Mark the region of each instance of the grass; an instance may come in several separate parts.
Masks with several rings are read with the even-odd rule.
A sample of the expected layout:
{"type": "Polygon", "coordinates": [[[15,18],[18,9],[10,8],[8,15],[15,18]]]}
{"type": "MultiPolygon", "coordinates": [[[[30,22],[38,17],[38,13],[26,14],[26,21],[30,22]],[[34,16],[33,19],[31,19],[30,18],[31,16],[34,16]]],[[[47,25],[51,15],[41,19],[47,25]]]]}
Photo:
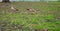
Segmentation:
{"type": "Polygon", "coordinates": [[[0,3],[0,28],[1,26],[0,31],[2,31],[2,29],[4,29],[4,31],[48,31],[46,30],[51,31],[60,31],[60,17],[59,19],[60,15],[60,2],[47,2],[49,3],[43,2],[11,2],[13,3],[9,3],[3,4],[5,3],[0,3]],[[35,9],[37,9],[42,12],[38,12],[37,10],[37,14],[35,11],[33,14],[30,13],[25,9],[29,8],[31,7],[35,9]],[[16,12],[9,12],[12,10],[10,8],[11,6],[12,5],[18,9],[20,11],[16,12]],[[3,26],[4,28],[2,28],[3,26]]]}

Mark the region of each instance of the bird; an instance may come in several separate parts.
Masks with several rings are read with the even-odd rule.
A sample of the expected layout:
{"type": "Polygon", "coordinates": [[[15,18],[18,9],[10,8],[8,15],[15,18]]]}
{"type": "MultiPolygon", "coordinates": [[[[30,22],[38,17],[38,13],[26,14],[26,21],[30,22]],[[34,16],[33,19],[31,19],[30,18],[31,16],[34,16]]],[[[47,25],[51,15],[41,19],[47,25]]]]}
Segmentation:
{"type": "Polygon", "coordinates": [[[27,8],[28,12],[33,15],[33,14],[37,14],[37,10],[33,8],[27,8]]]}
{"type": "Polygon", "coordinates": [[[26,9],[30,12],[36,12],[36,10],[32,8],[28,8],[26,9]]]}
{"type": "Polygon", "coordinates": [[[18,9],[12,6],[11,7],[11,11],[13,12],[17,12],[18,10],[18,9]]]}

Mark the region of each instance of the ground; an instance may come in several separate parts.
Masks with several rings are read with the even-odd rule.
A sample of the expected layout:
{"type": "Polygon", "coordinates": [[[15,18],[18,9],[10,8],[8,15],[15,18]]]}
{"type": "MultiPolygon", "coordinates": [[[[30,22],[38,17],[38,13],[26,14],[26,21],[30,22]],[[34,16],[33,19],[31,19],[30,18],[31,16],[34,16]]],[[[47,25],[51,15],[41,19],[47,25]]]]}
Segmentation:
{"type": "Polygon", "coordinates": [[[49,3],[45,2],[14,2],[10,3],[0,3],[0,31],[60,31],[60,2],[47,2],[49,3]],[[32,8],[38,11],[35,11],[37,12],[32,13],[27,10],[28,8],[32,8]],[[19,10],[17,11],[15,11],[11,10],[11,6],[17,7],[15,8],[19,10]]]}

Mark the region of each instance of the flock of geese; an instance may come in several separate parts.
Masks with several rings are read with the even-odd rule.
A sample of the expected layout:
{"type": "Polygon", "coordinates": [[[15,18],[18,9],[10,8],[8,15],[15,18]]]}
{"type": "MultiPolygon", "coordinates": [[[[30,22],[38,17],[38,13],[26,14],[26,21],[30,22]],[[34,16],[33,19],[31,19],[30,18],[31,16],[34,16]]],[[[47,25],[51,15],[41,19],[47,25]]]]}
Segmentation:
{"type": "MultiPolygon", "coordinates": [[[[31,13],[32,13],[39,11],[32,8],[27,8],[26,10],[31,13]]],[[[12,6],[11,8],[12,12],[15,12],[20,11],[18,9],[12,6]]]]}

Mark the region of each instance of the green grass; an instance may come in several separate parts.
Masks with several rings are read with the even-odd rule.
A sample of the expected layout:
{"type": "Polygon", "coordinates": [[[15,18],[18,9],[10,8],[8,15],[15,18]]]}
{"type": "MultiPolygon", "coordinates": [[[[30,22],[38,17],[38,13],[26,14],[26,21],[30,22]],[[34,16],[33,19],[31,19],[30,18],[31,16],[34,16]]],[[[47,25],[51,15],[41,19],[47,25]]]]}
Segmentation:
{"type": "Polygon", "coordinates": [[[0,3],[0,26],[1,28],[0,28],[0,31],[2,30],[2,26],[4,26],[5,27],[5,31],[9,31],[10,30],[10,31],[43,31],[43,30],[48,30],[48,31],[60,31],[60,18],[58,19],[58,17],[60,17],[60,2],[49,2],[49,3],[46,3],[46,2],[12,2],[12,3],[6,3],[5,5],[4,3],[0,3]],[[40,10],[41,12],[39,12],[37,11],[38,13],[34,12],[33,14],[29,13],[26,9],[31,7],[35,9],[37,9],[40,10]],[[19,11],[18,12],[10,12],[12,10],[10,9],[11,5],[12,5],[17,8],[19,11]],[[17,28],[14,27],[17,26],[17,28]],[[25,12],[27,12],[25,13],[25,12]],[[3,24],[5,24],[3,25],[3,24]],[[7,5],[7,6],[6,5],[7,5]],[[4,25],[5,25],[5,26],[4,25]]]}

